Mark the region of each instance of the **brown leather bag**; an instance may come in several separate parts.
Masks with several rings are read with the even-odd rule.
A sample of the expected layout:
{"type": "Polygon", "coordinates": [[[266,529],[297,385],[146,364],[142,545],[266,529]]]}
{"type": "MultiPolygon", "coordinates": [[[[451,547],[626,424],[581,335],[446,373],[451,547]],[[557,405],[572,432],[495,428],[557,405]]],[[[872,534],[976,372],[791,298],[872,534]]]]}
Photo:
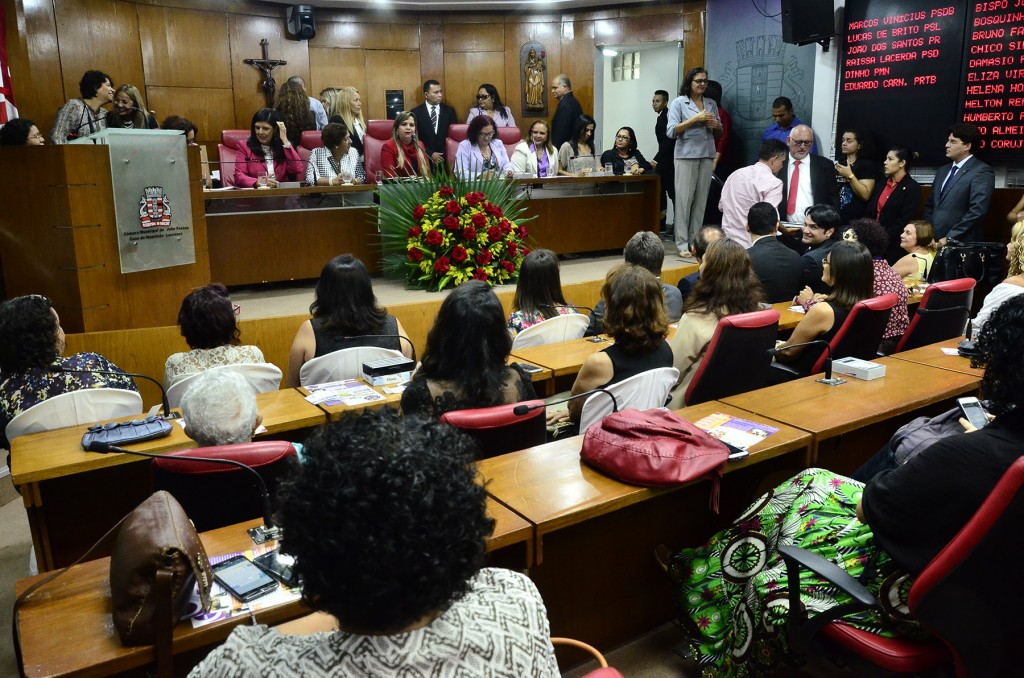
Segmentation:
{"type": "Polygon", "coordinates": [[[170,629],[179,618],[191,596],[193,583],[197,582],[204,610],[209,610],[213,577],[208,558],[198,534],[182,507],[167,491],[157,491],[124,519],[118,532],[110,561],[110,582],[114,625],[124,645],[150,644],[170,637],[170,629]],[[158,578],[168,591],[158,596],[158,578]]]}

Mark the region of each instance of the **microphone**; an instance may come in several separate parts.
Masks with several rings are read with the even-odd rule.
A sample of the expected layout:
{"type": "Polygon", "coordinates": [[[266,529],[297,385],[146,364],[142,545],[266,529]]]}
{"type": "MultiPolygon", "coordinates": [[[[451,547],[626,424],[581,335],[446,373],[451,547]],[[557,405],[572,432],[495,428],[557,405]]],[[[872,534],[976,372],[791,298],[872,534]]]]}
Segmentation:
{"type": "Polygon", "coordinates": [[[120,447],[101,441],[92,441],[85,450],[102,454],[113,452],[153,458],[159,458],[179,461],[200,462],[230,465],[244,469],[252,473],[256,478],[262,505],[264,525],[247,530],[255,543],[261,544],[266,541],[280,539],[282,532],[281,528],[274,525],[269,492],[265,482],[255,468],[239,461],[228,459],[190,456],[144,452],[120,447]]]}
{"type": "Polygon", "coordinates": [[[915,253],[911,253],[911,256],[916,259],[921,260],[925,262],[925,269],[922,276],[925,281],[927,281],[930,266],[927,258],[920,256],[915,253]]]}
{"type": "Polygon", "coordinates": [[[605,394],[612,400],[613,412],[618,412],[617,400],[612,392],[605,388],[598,388],[570,396],[566,398],[548,403],[539,404],[530,406],[526,405],[518,405],[512,409],[515,416],[523,416],[536,409],[545,408],[550,405],[556,405],[592,395],[600,392],[605,394]]]}
{"type": "Polygon", "coordinates": [[[412,350],[411,360],[416,364],[416,354],[415,347],[409,338],[403,335],[397,334],[362,334],[364,335],[342,336],[335,337],[337,341],[353,341],[365,338],[387,338],[404,340],[408,343],[412,350]]]}
{"type": "Polygon", "coordinates": [[[79,138],[79,133],[82,128],[88,125],[90,128],[89,135],[101,130],[94,130],[92,127],[102,121],[105,121],[108,113],[105,109],[100,109],[103,115],[92,119],[91,114],[88,119],[73,130],[67,132],[66,136],[67,140],[70,140],[79,138]]]}
{"type": "Polygon", "coordinates": [[[543,304],[539,306],[542,308],[549,308],[553,309],[564,308],[574,308],[578,310],[582,309],[591,313],[589,314],[594,314],[595,312],[593,308],[581,305],[570,303],[566,303],[565,305],[561,305],[543,304]]]}
{"type": "Polygon", "coordinates": [[[828,341],[820,339],[794,344],[785,347],[768,349],[766,353],[771,356],[775,356],[791,348],[814,345],[824,345],[827,355],[824,367],[825,367],[824,378],[816,380],[817,382],[833,386],[844,384],[846,381],[840,378],[832,378],[832,352],[831,347],[828,341]]]}
{"type": "Polygon", "coordinates": [[[56,372],[86,374],[92,374],[126,376],[136,378],[142,378],[153,383],[159,388],[161,395],[162,417],[165,419],[175,419],[180,416],[176,413],[172,412],[169,403],[163,384],[159,381],[145,374],[124,372],[109,370],[78,370],[66,369],[57,363],[51,366],[51,372],[56,372]]]}

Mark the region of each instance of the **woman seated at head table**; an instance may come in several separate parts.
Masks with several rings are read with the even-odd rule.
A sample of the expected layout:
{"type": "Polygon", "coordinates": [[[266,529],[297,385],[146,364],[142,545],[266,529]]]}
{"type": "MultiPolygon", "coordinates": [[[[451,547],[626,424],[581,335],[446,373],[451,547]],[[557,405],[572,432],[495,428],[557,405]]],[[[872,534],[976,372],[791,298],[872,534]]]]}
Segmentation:
{"type": "Polygon", "coordinates": [[[397,115],[392,132],[392,138],[385,141],[381,151],[381,169],[384,177],[395,177],[430,176],[430,165],[427,159],[425,147],[417,136],[415,117],[410,111],[403,111],[397,115]]]}
{"type": "Polygon", "coordinates": [[[545,249],[537,249],[529,252],[524,259],[521,266],[511,313],[508,319],[508,328],[515,335],[527,328],[559,315],[566,315],[578,312],[576,308],[566,303],[561,287],[558,257],[553,251],[545,249]]]}
{"type": "Polygon", "coordinates": [[[515,403],[536,398],[536,394],[530,377],[515,365],[507,365],[512,343],[501,303],[489,285],[484,281],[472,280],[458,286],[442,303],[428,337],[421,364],[402,395],[401,406],[403,413],[437,417],[449,411],[515,403]]]}
{"type": "Polygon", "coordinates": [[[854,305],[858,302],[872,297],[874,270],[871,254],[863,244],[857,242],[841,241],[830,250],[823,262],[822,281],[832,286],[832,291],[819,302],[811,306],[788,339],[777,347],[782,350],[775,357],[778,362],[791,363],[798,372],[808,372],[820,353],[819,348],[807,352],[806,347],[793,345],[820,339],[829,342],[842,325],[854,305]]]}
{"type": "Polygon", "coordinates": [[[234,176],[235,185],[243,188],[266,187],[272,188],[285,181],[298,181],[305,171],[305,165],[297,151],[287,139],[285,125],[278,112],[268,107],[256,112],[253,116],[251,126],[251,135],[245,144],[239,146],[236,153],[234,176]]]}
{"type": "Polygon", "coordinates": [[[236,322],[237,307],[231,301],[227,288],[218,282],[194,290],[185,297],[179,310],[178,323],[182,334],[191,350],[171,355],[165,363],[164,387],[169,388],[178,381],[214,367],[236,364],[258,364],[266,362],[261,350],[256,346],[239,344],[240,331],[236,322]]]}
{"type": "Polygon", "coordinates": [[[503,176],[510,178],[514,175],[514,169],[510,163],[504,144],[496,136],[496,128],[490,117],[478,116],[470,122],[467,131],[467,138],[459,143],[454,165],[456,175],[463,179],[471,179],[479,177],[488,178],[503,176]]]}
{"type": "Polygon", "coordinates": [[[559,175],[558,153],[550,141],[548,124],[542,120],[537,120],[530,126],[528,135],[529,141],[520,142],[516,147],[510,160],[517,178],[544,178],[559,175]]]}
{"type": "Polygon", "coordinates": [[[470,109],[466,121],[470,125],[474,119],[480,116],[486,116],[492,119],[496,127],[517,127],[511,109],[502,103],[498,92],[494,85],[489,83],[484,83],[479,87],[477,97],[477,106],[470,109]]]}
{"type": "Polygon", "coordinates": [[[158,125],[155,117],[147,108],[141,93],[136,87],[130,84],[119,86],[114,95],[112,112],[107,115],[107,128],[133,129],[157,129],[158,125]]]}
{"type": "Polygon", "coordinates": [[[557,678],[559,674],[543,600],[529,577],[511,570],[483,567],[487,539],[495,527],[486,510],[486,491],[472,463],[475,446],[468,436],[431,418],[403,417],[390,408],[379,408],[318,428],[305,442],[304,462],[282,483],[279,515],[284,534],[281,550],[294,558],[295,572],[303,578],[303,602],[318,613],[276,629],[261,625],[241,625],[190,674],[193,678],[252,675],[296,676],[486,676],[492,678],[557,678]]]}
{"type": "Polygon", "coordinates": [[[323,146],[313,150],[307,164],[305,182],[311,185],[326,186],[353,184],[359,185],[365,182],[364,164],[351,144],[351,136],[344,124],[328,123],[321,132],[323,146]]]}
{"type": "Polygon", "coordinates": [[[45,139],[33,121],[26,118],[14,118],[5,123],[0,130],[0,146],[32,146],[45,144],[45,139]]]}
{"type": "Polygon", "coordinates": [[[874,190],[867,207],[867,216],[878,220],[889,236],[889,245],[885,256],[889,263],[896,263],[904,254],[899,245],[899,236],[907,223],[911,221],[917,212],[920,201],[921,185],[909,175],[910,165],[918,155],[906,147],[894,146],[887,153],[883,162],[883,177],[875,183],[874,190]]]}
{"type": "Polygon", "coordinates": [[[981,308],[975,318],[971,320],[972,336],[977,337],[988,322],[997,308],[1009,299],[1024,293],[1024,221],[1019,221],[1011,228],[1011,236],[1007,246],[1007,259],[1009,263],[1008,277],[998,284],[986,295],[981,308]]]}
{"type": "MultiPolygon", "coordinates": [[[[789,591],[786,568],[777,547],[791,544],[810,550],[843,568],[885,603],[879,608],[842,617],[843,622],[885,637],[921,637],[921,626],[906,612],[910,583],[968,521],[1010,465],[1019,458],[1024,447],[1024,296],[1004,303],[979,337],[980,358],[972,359],[972,366],[986,368],[980,386],[997,418],[982,430],[950,436],[932,444],[900,467],[877,474],[867,485],[823,469],[807,469],[753,503],[730,528],[714,536],[705,546],[684,549],[669,560],[665,549],[661,551],[675,585],[684,628],[690,629],[690,656],[706,675],[726,670],[732,675],[760,675],[788,657],[789,643],[785,630],[789,591]]],[[[807,570],[800,577],[802,601],[810,616],[851,601],[850,597],[807,570]]],[[[1006,577],[1019,573],[1019,537],[1013,532],[1006,532],[1006,577]]],[[[979,582],[979,589],[990,590],[994,584],[979,582]]],[[[1012,586],[1003,593],[1019,598],[1012,586]]]]}
{"type": "Polygon", "coordinates": [[[278,88],[274,104],[274,108],[280,116],[285,125],[286,133],[285,135],[291,144],[296,147],[300,146],[303,131],[317,131],[316,119],[310,107],[310,102],[302,85],[293,81],[287,81],[278,88]]]}
{"type": "Polygon", "coordinates": [[[841,139],[841,151],[843,158],[835,163],[835,170],[840,186],[840,205],[839,209],[843,224],[847,224],[858,218],[867,216],[876,217],[867,213],[867,207],[873,192],[878,171],[873,159],[873,148],[868,133],[864,129],[848,128],[843,132],[841,139]]]}
{"type": "Polygon", "coordinates": [[[138,391],[131,377],[118,374],[95,374],[94,371],[122,372],[118,367],[102,356],[88,352],[62,357],[65,346],[65,336],[57,313],[49,299],[40,295],[29,295],[10,299],[0,304],[0,446],[10,449],[5,433],[7,426],[15,416],[49,398],[65,393],[91,388],[111,388],[138,391]]]}
{"type": "Polygon", "coordinates": [[[585,114],[581,114],[577,119],[574,124],[571,140],[564,143],[559,150],[559,167],[558,174],[566,176],[582,176],[590,174],[598,169],[595,137],[596,123],[593,118],[585,114]]]}
{"type": "Polygon", "coordinates": [[[907,307],[909,291],[901,276],[886,262],[884,256],[888,243],[888,236],[878,222],[873,219],[862,218],[852,221],[843,234],[844,240],[859,242],[867,247],[872,256],[873,274],[873,296],[877,297],[892,293],[897,294],[898,302],[892,310],[879,347],[879,352],[886,355],[892,353],[896,345],[908,328],[910,322],[907,307]]]}
{"type": "MultiPolygon", "coordinates": [[[[604,388],[646,371],[673,365],[673,353],[667,341],[668,323],[661,284],[651,272],[641,266],[630,264],[620,264],[609,271],[601,291],[601,299],[606,303],[602,329],[615,341],[609,347],[586,358],[571,389],[571,396],[599,388],[604,388]]],[[[564,421],[579,422],[586,398],[579,398],[568,403],[568,412],[554,412],[548,415],[548,424],[557,424],[564,421]]]]}
{"type": "Polygon", "coordinates": [[[81,98],[69,100],[58,112],[50,134],[50,139],[53,144],[62,145],[73,139],[89,135],[107,128],[107,111],[101,107],[113,101],[114,93],[111,78],[101,71],[92,70],[85,72],[79,84],[81,98]]]}
{"type": "Polygon", "coordinates": [[[926,283],[929,272],[934,261],[935,253],[934,232],[931,223],[923,220],[916,220],[908,223],[900,235],[900,248],[908,253],[898,260],[893,266],[894,271],[901,276],[906,285],[920,285],[926,283]]]}
{"type": "Polygon", "coordinates": [[[604,152],[599,160],[601,165],[611,165],[613,174],[620,176],[626,174],[637,175],[654,170],[638,149],[635,133],[631,127],[624,127],[619,129],[616,135],[613,148],[604,152]]]}
{"type": "Polygon", "coordinates": [[[720,319],[726,316],[760,310],[765,298],[763,286],[754,271],[749,256],[743,246],[733,240],[722,238],[710,243],[699,267],[700,278],[684,304],[682,316],[675,334],[669,342],[673,355],[673,365],[680,371],[680,378],[674,389],[670,409],[684,408],[683,400],[687,389],[702,362],[720,319]]]}
{"type": "Polygon", "coordinates": [[[311,359],[324,356],[342,349],[364,346],[372,346],[399,351],[411,358],[414,351],[408,339],[399,338],[408,336],[398,319],[379,306],[373,291],[370,276],[363,262],[348,253],[333,258],[323,268],[315,290],[314,300],[310,306],[311,319],[302,323],[295,336],[289,352],[288,388],[300,386],[300,372],[303,365],[311,359]],[[371,337],[362,335],[389,335],[386,337],[371,337]]]}

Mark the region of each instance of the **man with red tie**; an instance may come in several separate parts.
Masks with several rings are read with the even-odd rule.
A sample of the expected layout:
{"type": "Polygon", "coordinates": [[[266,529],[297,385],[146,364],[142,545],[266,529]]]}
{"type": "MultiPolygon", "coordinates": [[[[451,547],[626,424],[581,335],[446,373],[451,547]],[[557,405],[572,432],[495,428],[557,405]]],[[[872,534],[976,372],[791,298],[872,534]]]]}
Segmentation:
{"type": "Polygon", "coordinates": [[[787,237],[782,240],[802,254],[806,248],[800,242],[805,211],[813,205],[830,205],[839,210],[839,190],[834,165],[828,158],[810,154],[815,139],[813,131],[808,125],[798,125],[793,127],[787,139],[789,153],[780,176],[783,182],[782,200],[779,206],[779,212],[782,222],[782,230],[787,237]]]}

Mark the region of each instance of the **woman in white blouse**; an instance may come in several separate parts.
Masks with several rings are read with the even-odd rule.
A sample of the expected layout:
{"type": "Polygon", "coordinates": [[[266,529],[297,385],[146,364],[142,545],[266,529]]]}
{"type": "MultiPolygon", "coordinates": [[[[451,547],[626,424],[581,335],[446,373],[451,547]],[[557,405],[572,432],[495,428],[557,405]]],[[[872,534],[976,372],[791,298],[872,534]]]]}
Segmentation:
{"type": "Polygon", "coordinates": [[[542,120],[537,120],[531,125],[528,135],[529,141],[524,141],[518,144],[513,153],[511,160],[517,177],[526,178],[540,178],[558,176],[559,162],[557,151],[550,141],[548,124],[542,120]]]}
{"type": "Polygon", "coordinates": [[[312,151],[307,166],[306,181],[309,185],[328,186],[351,184],[361,184],[365,182],[365,176],[363,164],[352,144],[350,133],[344,125],[337,123],[329,123],[322,131],[323,146],[312,151]]]}

